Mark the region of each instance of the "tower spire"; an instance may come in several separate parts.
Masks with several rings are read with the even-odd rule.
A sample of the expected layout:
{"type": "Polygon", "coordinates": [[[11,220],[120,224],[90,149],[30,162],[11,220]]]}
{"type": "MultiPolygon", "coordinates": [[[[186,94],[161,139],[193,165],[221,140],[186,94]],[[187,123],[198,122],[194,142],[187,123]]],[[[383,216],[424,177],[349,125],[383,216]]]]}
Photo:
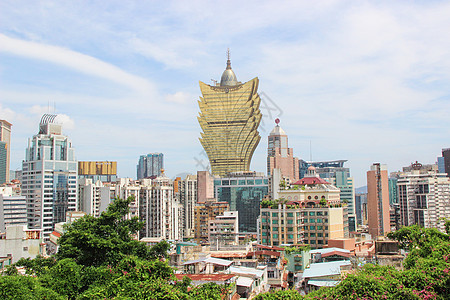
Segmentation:
{"type": "Polygon", "coordinates": [[[226,69],[231,69],[231,65],[230,54],[230,50],[231,49],[227,48],[227,65],[226,69]]]}

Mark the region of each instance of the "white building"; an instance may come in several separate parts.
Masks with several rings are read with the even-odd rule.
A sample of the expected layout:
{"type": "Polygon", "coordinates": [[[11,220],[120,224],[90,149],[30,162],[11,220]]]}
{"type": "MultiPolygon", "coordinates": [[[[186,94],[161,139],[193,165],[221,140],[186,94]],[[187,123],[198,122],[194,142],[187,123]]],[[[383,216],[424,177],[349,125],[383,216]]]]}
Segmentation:
{"type": "Polygon", "coordinates": [[[238,211],[225,211],[223,215],[216,216],[215,219],[209,220],[208,229],[208,239],[211,244],[211,249],[220,249],[223,245],[223,247],[230,246],[237,246],[239,243],[239,234],[238,211]]]}
{"type": "Polygon", "coordinates": [[[66,213],[77,209],[77,163],[71,141],[68,137],[62,134],[62,126],[55,122],[57,115],[46,114],[42,116],[39,127],[39,133],[33,136],[28,142],[25,159],[22,165],[22,193],[27,198],[28,212],[28,225],[30,229],[42,229],[45,241],[54,228],[54,224],[65,221],[66,213]]]}
{"type": "Polygon", "coordinates": [[[167,240],[181,240],[183,236],[182,222],[179,222],[182,220],[181,215],[183,211],[181,204],[174,196],[173,181],[163,175],[154,179],[146,179],[142,181],[142,185],[140,189],[139,200],[139,211],[140,219],[145,223],[144,228],[141,232],[140,237],[149,237],[156,238],[161,237],[167,240]]]}
{"type": "Polygon", "coordinates": [[[86,213],[95,217],[99,217],[102,212],[105,211],[108,206],[115,197],[115,187],[109,184],[105,185],[100,181],[93,182],[93,180],[89,178],[80,178],[78,181],[78,192],[79,206],[78,210],[86,213]]]}
{"type": "Polygon", "coordinates": [[[400,173],[397,184],[398,188],[398,194],[400,206],[400,217],[402,225],[407,226],[417,224],[427,228],[434,227],[442,231],[445,230],[443,218],[450,218],[450,178],[446,177],[448,174],[439,173],[435,170],[420,170],[421,164],[413,164],[417,167],[409,172],[400,173]]]}
{"type": "Polygon", "coordinates": [[[45,255],[45,245],[43,242],[42,234],[42,230],[39,229],[33,230],[28,229],[26,225],[14,225],[6,227],[6,233],[0,235],[0,257],[12,256],[12,261],[13,263],[17,262],[20,258],[35,258],[38,254],[45,255]]]}
{"type": "Polygon", "coordinates": [[[198,194],[197,185],[197,175],[187,175],[185,179],[180,181],[180,186],[179,184],[180,192],[180,203],[182,204],[184,212],[183,221],[184,233],[184,237],[193,238],[194,236],[194,230],[195,222],[194,218],[195,214],[195,210],[194,208],[197,202],[197,192],[198,194]]]}
{"type": "Polygon", "coordinates": [[[27,204],[25,196],[8,196],[0,193],[0,232],[5,232],[7,226],[14,225],[27,225],[27,204]]]}

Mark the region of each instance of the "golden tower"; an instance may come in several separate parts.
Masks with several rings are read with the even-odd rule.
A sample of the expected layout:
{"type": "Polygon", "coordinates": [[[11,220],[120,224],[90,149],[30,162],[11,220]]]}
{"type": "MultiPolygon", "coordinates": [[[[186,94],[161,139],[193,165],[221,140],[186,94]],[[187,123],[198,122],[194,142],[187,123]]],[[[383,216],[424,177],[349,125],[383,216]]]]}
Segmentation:
{"type": "Polygon", "coordinates": [[[258,130],[262,115],[259,109],[260,103],[260,98],[257,91],[259,81],[257,77],[245,83],[238,82],[235,74],[231,68],[230,56],[228,51],[227,67],[223,73],[221,79],[220,84],[208,85],[200,81],[200,87],[202,95],[198,103],[200,110],[198,121],[203,131],[199,139],[208,156],[211,166],[212,174],[221,176],[225,176],[228,172],[249,171],[251,159],[256,148],[260,140],[260,136],[258,130]]]}

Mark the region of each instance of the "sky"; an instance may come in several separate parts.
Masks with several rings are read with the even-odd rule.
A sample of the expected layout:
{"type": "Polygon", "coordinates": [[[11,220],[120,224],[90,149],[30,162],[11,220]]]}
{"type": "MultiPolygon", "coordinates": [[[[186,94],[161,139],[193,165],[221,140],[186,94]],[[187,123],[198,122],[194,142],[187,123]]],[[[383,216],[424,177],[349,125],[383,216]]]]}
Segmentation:
{"type": "Polygon", "coordinates": [[[226,66],[226,50],[230,48],[232,66],[239,81],[245,82],[258,76],[263,117],[260,127],[261,141],[253,156],[251,170],[266,171],[267,137],[274,125],[274,119],[279,118],[297,158],[317,161],[347,159],[356,187],[366,185],[366,172],[375,161],[387,164],[389,172],[399,170],[417,160],[424,164],[435,163],[443,148],[450,147],[450,3],[445,1],[125,1],[15,1],[0,0],[0,118],[12,122],[11,170],[20,170],[28,139],[38,132],[38,124],[43,113],[55,113],[74,146],[78,160],[117,160],[119,177],[136,177],[136,165],[140,154],[163,152],[166,174],[170,177],[206,169],[207,159],[199,140],[201,130],[198,121],[199,80],[212,85],[212,79],[218,80],[226,66]]]}

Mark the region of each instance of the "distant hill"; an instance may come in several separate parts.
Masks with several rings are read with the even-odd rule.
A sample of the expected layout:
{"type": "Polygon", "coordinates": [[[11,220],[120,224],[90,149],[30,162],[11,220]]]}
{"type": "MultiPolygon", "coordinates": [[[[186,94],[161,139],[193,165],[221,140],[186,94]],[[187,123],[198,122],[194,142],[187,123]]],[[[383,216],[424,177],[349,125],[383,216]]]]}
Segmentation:
{"type": "Polygon", "coordinates": [[[367,186],[363,186],[361,187],[355,188],[355,194],[367,193],[367,186]]]}

